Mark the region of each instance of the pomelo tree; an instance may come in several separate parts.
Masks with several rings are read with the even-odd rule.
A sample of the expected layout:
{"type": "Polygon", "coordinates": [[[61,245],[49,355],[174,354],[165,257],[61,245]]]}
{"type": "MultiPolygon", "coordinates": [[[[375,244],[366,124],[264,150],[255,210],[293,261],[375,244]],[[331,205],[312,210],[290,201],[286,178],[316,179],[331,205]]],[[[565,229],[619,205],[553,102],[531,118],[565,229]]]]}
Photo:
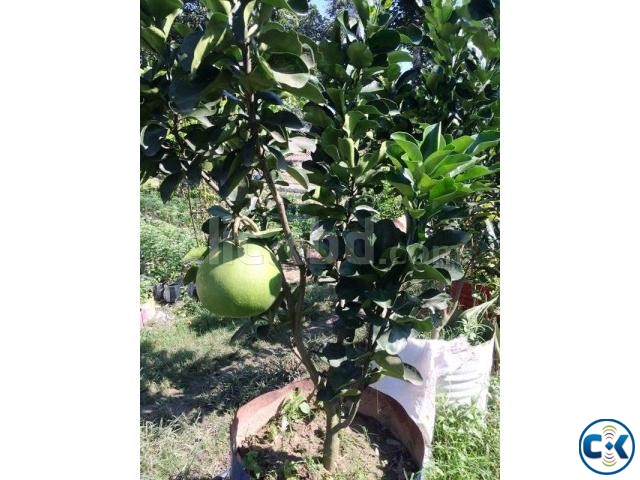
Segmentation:
{"type": "Polygon", "coordinates": [[[339,447],[337,431],[350,425],[357,412],[362,391],[385,375],[420,384],[420,374],[397,355],[413,332],[429,333],[449,299],[445,287],[462,273],[452,254],[469,239],[466,233],[454,227],[462,211],[456,203],[492,187],[481,180],[494,172],[483,164],[487,152],[497,145],[497,134],[451,137],[439,125],[422,122],[413,108],[406,114],[403,100],[416,77],[405,65],[413,59],[406,49],[423,44],[423,30],[415,25],[392,28],[388,5],[371,0],[354,0],[355,12],[340,11],[325,40],[317,42],[274,21],[277,9],[302,15],[309,10],[307,0],[202,0],[209,14],[205,30],[197,30],[177,21],[182,5],[181,0],[141,0],[141,177],[163,176],[159,192],[166,202],[181,182],[208,184],[222,200],[208,210],[212,216],[203,227],[209,235],[209,245],[189,252],[185,259],[191,264],[184,281],[195,281],[205,307],[224,316],[260,316],[270,319],[284,313],[291,328],[291,346],[308,373],[327,418],[323,456],[324,467],[332,471],[339,447]],[[309,350],[304,337],[304,302],[307,280],[311,274],[333,278],[338,299],[332,339],[319,350],[309,350]],[[292,178],[305,190],[297,211],[316,219],[309,238],[294,238],[287,213],[287,202],[277,188],[292,178]],[[366,200],[386,182],[402,200],[401,223],[381,218],[366,200]],[[300,169],[287,162],[286,154],[302,150],[313,152],[300,169]],[[297,270],[296,281],[284,281],[280,272],[286,264],[297,270]],[[266,259],[253,274],[249,259],[253,250],[266,259]],[[286,107],[290,99],[303,106],[302,118],[286,107]]]}

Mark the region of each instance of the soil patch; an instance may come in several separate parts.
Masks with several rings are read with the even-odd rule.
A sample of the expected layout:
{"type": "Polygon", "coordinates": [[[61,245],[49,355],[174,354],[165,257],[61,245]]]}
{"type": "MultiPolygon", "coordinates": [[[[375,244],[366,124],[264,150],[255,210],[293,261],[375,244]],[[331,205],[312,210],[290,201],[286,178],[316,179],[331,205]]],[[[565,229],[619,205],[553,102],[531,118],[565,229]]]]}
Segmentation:
{"type": "Polygon", "coordinates": [[[335,472],[331,475],[322,466],[321,456],[325,423],[324,410],[315,410],[311,418],[290,422],[282,417],[277,417],[260,430],[256,435],[247,438],[238,450],[251,477],[272,480],[296,479],[309,480],[404,480],[419,469],[404,446],[392,436],[391,432],[374,419],[358,414],[350,428],[344,429],[340,432],[340,454],[335,472]]]}

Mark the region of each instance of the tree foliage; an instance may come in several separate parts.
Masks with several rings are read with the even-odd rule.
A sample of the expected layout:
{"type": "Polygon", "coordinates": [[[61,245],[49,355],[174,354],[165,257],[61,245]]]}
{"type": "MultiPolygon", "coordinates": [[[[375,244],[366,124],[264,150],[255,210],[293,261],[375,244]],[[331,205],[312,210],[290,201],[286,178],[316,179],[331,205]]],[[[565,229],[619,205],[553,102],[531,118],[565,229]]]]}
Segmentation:
{"type": "MultiPolygon", "coordinates": [[[[392,9],[373,0],[358,0],[338,12],[323,36],[306,34],[290,20],[311,10],[306,0],[201,0],[207,12],[204,24],[186,20],[181,0],[141,0],[141,36],[144,52],[141,71],[141,177],[161,176],[160,195],[167,202],[180,184],[207,184],[220,195],[222,202],[209,208],[211,218],[202,226],[211,241],[258,242],[272,249],[281,263],[297,267],[298,280],[283,285],[282,299],[260,317],[263,322],[283,318],[290,323],[293,348],[307,369],[328,417],[324,455],[325,467],[333,467],[339,429],[352,422],[363,389],[385,375],[420,384],[420,374],[397,355],[412,334],[432,332],[449,304],[448,286],[464,275],[463,258],[458,255],[471,236],[463,229],[470,205],[495,190],[499,140],[496,90],[497,40],[486,36],[485,24],[468,16],[469,2],[456,9],[443,2],[422,7],[423,22],[394,26],[392,9]],[[334,278],[338,301],[335,306],[334,339],[314,352],[305,344],[303,300],[309,274],[334,278]],[[287,203],[277,188],[294,179],[305,191],[297,211],[316,220],[308,238],[293,238],[287,214],[287,203]],[[406,229],[379,215],[368,200],[386,185],[400,198],[406,229]],[[286,154],[302,149],[311,151],[311,159],[297,168],[285,161],[286,154]],[[429,62],[407,70],[402,65],[413,60],[408,49],[420,49],[429,62]],[[288,108],[286,98],[293,98],[302,106],[300,115],[288,108]],[[483,55],[468,47],[470,41],[483,55]]],[[[203,249],[188,256],[192,262],[208,252],[203,249]]],[[[187,274],[193,278],[197,260],[187,274]]]]}

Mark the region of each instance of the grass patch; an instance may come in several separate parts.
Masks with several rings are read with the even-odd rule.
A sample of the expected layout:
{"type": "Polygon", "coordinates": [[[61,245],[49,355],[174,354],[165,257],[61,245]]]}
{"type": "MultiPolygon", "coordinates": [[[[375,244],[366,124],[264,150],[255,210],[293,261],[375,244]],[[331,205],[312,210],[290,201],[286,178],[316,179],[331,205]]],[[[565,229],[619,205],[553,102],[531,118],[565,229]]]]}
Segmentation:
{"type": "Polygon", "coordinates": [[[230,338],[239,326],[239,321],[221,320],[211,315],[197,301],[185,296],[178,304],[164,308],[170,318],[167,322],[143,328],[140,335],[141,466],[141,478],[145,480],[195,480],[208,479],[228,467],[229,454],[228,435],[233,413],[237,408],[256,396],[284,385],[298,378],[303,374],[298,362],[279,339],[287,337],[286,326],[282,325],[272,333],[269,341],[254,339],[237,344],[230,344],[230,338]]]}
{"type": "Polygon", "coordinates": [[[442,403],[438,404],[435,426],[433,446],[433,463],[430,468],[426,469],[423,475],[424,480],[495,480],[499,478],[500,460],[499,399],[498,377],[493,379],[488,411],[484,414],[474,407],[446,405],[442,403]]]}
{"type": "Polygon", "coordinates": [[[233,415],[229,413],[220,417],[190,419],[183,415],[165,423],[143,422],[140,431],[141,453],[141,480],[147,480],[190,480],[209,479],[218,474],[223,467],[221,459],[228,457],[228,446],[229,424],[233,415]]]}

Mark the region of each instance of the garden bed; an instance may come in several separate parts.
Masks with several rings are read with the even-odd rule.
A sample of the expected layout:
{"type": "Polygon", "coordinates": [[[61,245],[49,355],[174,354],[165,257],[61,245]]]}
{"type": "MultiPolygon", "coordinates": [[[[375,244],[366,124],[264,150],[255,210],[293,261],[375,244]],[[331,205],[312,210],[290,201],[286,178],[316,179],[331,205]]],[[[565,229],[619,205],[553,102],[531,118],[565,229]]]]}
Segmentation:
{"type": "Polygon", "coordinates": [[[279,416],[263,427],[258,433],[247,438],[239,450],[246,470],[253,476],[274,480],[292,478],[314,480],[325,480],[343,478],[351,479],[376,480],[383,478],[396,479],[409,478],[418,468],[405,447],[384,427],[374,419],[361,415],[357,415],[352,425],[348,428],[340,432],[340,454],[337,460],[335,475],[330,475],[322,466],[320,455],[322,448],[326,418],[323,410],[316,410],[306,418],[293,421],[288,420],[286,416],[279,416]]]}

